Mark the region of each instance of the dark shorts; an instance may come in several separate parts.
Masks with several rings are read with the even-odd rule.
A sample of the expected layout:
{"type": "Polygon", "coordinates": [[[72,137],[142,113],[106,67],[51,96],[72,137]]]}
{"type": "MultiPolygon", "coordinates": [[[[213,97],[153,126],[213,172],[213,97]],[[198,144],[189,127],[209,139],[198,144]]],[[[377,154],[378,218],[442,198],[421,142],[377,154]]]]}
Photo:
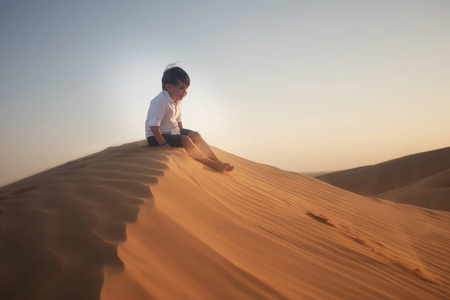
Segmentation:
{"type": "MultiPolygon", "coordinates": [[[[182,134],[187,136],[193,130],[182,128],[180,131],[181,134],[177,135],[167,134],[162,134],[164,138],[169,145],[173,147],[183,147],[182,145],[181,138],[182,134]]],[[[147,138],[148,144],[150,147],[160,146],[155,137],[151,136],[147,138]]]]}

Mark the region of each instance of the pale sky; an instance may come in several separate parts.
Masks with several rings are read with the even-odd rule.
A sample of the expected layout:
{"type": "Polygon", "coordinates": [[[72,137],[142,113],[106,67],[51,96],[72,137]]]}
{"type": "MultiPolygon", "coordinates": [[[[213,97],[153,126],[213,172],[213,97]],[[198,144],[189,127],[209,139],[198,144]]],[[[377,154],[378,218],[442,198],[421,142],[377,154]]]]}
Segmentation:
{"type": "Polygon", "coordinates": [[[303,172],[346,169],[376,163],[406,155],[450,146],[450,0],[392,1],[370,0],[248,1],[22,1],[0,0],[0,186],[109,147],[145,139],[144,124],[150,100],[160,92],[162,73],[167,64],[176,62],[187,71],[191,78],[189,94],[183,101],[183,122],[185,127],[199,131],[210,144],[245,158],[292,171],[303,172]]]}

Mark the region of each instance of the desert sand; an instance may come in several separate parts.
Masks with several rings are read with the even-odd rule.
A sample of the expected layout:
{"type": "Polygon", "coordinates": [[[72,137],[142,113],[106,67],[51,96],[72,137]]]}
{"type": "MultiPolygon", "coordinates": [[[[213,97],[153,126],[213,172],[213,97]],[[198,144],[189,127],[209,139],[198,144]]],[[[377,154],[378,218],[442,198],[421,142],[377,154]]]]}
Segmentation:
{"type": "Polygon", "coordinates": [[[344,189],[363,195],[386,199],[401,203],[410,204],[432,209],[450,211],[450,147],[411,155],[370,166],[361,167],[352,169],[335,172],[318,176],[316,178],[344,189]]]}
{"type": "Polygon", "coordinates": [[[215,148],[219,157],[235,166],[235,171],[223,174],[215,172],[190,158],[183,150],[165,152],[147,147],[145,141],[116,146],[0,188],[0,299],[290,299],[450,299],[450,213],[417,207],[354,194],[313,178],[243,159],[215,148]]]}

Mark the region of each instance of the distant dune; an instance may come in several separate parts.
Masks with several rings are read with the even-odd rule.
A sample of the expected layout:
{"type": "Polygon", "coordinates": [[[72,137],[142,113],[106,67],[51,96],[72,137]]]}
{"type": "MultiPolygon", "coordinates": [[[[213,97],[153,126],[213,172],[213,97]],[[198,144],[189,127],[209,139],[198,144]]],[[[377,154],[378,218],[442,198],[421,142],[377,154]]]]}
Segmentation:
{"type": "Polygon", "coordinates": [[[182,150],[164,152],[147,147],[145,140],[108,149],[0,188],[0,299],[112,299],[378,299],[450,299],[450,227],[450,213],[425,209],[357,195],[312,178],[250,161],[216,149],[219,157],[235,165],[235,171],[225,174],[215,172],[193,160],[182,150]]]}
{"type": "Polygon", "coordinates": [[[412,155],[392,160],[375,165],[340,171],[318,176],[316,178],[341,188],[363,195],[377,197],[394,201],[400,203],[411,204],[423,207],[440,210],[450,211],[450,147],[441,149],[412,155]]]}

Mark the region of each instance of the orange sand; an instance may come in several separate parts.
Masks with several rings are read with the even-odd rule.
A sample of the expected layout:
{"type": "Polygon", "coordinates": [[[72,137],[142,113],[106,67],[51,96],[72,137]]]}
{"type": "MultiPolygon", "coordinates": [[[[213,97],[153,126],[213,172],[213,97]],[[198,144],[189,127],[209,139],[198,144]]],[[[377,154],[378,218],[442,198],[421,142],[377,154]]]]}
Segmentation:
{"type": "Polygon", "coordinates": [[[23,180],[0,189],[0,299],[343,299],[450,299],[450,213],[425,209],[357,195],[309,177],[249,161],[216,149],[219,157],[236,166],[236,170],[226,174],[217,173],[192,160],[181,150],[163,152],[148,148],[143,141],[106,150],[23,180]]]}
{"type": "Polygon", "coordinates": [[[394,201],[398,203],[410,204],[432,209],[450,211],[450,147],[416,154],[392,160],[375,165],[362,167],[330,173],[318,176],[316,178],[344,189],[363,195],[375,197],[394,201]]]}

